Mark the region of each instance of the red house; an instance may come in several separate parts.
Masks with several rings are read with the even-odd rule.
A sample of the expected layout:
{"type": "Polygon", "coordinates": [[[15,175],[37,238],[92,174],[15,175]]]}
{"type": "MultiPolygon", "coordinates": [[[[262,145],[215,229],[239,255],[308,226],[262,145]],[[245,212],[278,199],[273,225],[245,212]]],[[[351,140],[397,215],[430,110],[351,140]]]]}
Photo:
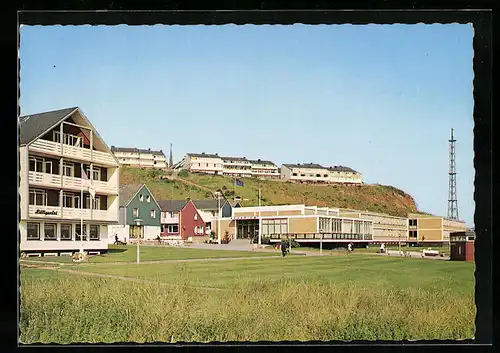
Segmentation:
{"type": "Polygon", "coordinates": [[[204,221],[198,212],[192,200],[162,200],[157,202],[161,208],[161,215],[160,219],[161,227],[161,237],[179,238],[187,241],[189,237],[204,236],[205,234],[205,223],[204,221]]]}

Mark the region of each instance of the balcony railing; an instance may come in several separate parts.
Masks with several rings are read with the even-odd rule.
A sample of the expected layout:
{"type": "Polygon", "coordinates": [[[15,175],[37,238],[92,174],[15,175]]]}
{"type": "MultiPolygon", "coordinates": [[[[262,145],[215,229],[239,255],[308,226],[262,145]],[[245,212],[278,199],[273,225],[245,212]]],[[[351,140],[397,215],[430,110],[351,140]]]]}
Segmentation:
{"type": "Polygon", "coordinates": [[[118,222],[118,212],[114,212],[110,210],[82,209],[54,206],[47,206],[29,205],[29,217],[32,218],[64,219],[73,220],[80,220],[83,212],[83,220],[88,221],[92,220],[97,221],[118,222]]]}
{"type": "Polygon", "coordinates": [[[21,239],[20,248],[21,251],[73,251],[79,250],[81,245],[83,244],[84,250],[104,250],[108,249],[108,243],[107,234],[100,234],[100,240],[87,240],[82,242],[74,240],[31,240],[21,239]]]}
{"type": "Polygon", "coordinates": [[[89,149],[62,144],[62,150],[61,147],[61,143],[46,140],[38,139],[29,146],[30,151],[43,153],[52,155],[59,156],[90,162],[113,166],[118,166],[112,154],[99,151],[92,151],[89,149]]]}
{"type": "MultiPolygon", "coordinates": [[[[62,188],[75,190],[79,192],[82,186],[83,179],[73,177],[63,176],[63,183],[61,186],[61,176],[56,174],[43,173],[30,171],[29,174],[29,184],[35,186],[57,188],[62,188]]],[[[96,193],[101,194],[111,194],[115,195],[118,194],[118,185],[113,185],[112,183],[94,180],[92,182],[95,189],[96,193]]],[[[88,187],[84,184],[84,190],[88,187]]]]}
{"type": "Polygon", "coordinates": [[[262,235],[273,239],[286,239],[305,240],[314,242],[318,242],[322,239],[328,241],[354,241],[373,240],[373,234],[366,234],[344,233],[306,233],[302,234],[298,233],[290,233],[288,234],[280,234],[262,235]]]}

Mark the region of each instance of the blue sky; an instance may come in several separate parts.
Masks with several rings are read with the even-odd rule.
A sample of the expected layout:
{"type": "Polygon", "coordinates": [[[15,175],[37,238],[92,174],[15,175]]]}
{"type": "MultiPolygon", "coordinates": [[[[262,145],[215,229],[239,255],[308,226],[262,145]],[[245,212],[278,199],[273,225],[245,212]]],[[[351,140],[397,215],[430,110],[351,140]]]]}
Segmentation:
{"type": "Polygon", "coordinates": [[[202,152],[273,160],[276,164],[310,162],[326,165],[345,165],[360,171],[366,182],[392,185],[412,194],[420,210],[446,216],[448,193],[448,140],[452,126],[456,137],[457,191],[460,217],[473,227],[474,204],[472,60],[473,26],[465,24],[421,25],[306,25],[144,26],[22,26],[20,33],[20,105],[22,115],[78,105],[110,146],[162,149],[168,157],[169,143],[173,144],[174,160],[179,161],[186,152],[202,152]]]}

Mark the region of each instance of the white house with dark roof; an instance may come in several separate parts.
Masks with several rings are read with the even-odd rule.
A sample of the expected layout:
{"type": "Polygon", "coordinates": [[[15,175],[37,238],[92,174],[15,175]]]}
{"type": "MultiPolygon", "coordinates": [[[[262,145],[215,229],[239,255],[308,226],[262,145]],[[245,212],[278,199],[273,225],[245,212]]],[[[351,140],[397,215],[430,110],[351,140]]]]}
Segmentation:
{"type": "Polygon", "coordinates": [[[108,226],[118,223],[119,191],[119,164],[114,155],[88,119],[78,107],[22,116],[19,119],[20,210],[19,230],[21,255],[53,253],[73,253],[83,249],[90,252],[103,252],[108,250],[108,226]]]}
{"type": "Polygon", "coordinates": [[[223,175],[233,177],[252,177],[252,166],[251,162],[244,157],[221,157],[223,164],[223,175]]]}
{"type": "Polygon", "coordinates": [[[222,175],[223,171],[223,162],[221,158],[217,154],[195,153],[187,153],[183,159],[182,168],[191,172],[196,173],[202,173],[218,175],[222,175]]]}
{"type": "Polygon", "coordinates": [[[328,168],[318,164],[310,163],[305,164],[283,164],[280,171],[281,179],[299,182],[309,182],[332,183],[340,183],[361,184],[363,181],[360,173],[350,168],[341,166],[329,167],[328,168]]]}
{"type": "Polygon", "coordinates": [[[271,161],[258,159],[256,160],[248,160],[251,164],[251,173],[253,177],[267,179],[280,179],[280,174],[278,170],[278,166],[271,161]]]}
{"type": "Polygon", "coordinates": [[[143,168],[152,168],[163,169],[167,168],[167,164],[166,157],[162,150],[156,150],[135,148],[131,148],[119,147],[111,146],[111,150],[114,154],[118,160],[121,165],[133,166],[143,168]]]}

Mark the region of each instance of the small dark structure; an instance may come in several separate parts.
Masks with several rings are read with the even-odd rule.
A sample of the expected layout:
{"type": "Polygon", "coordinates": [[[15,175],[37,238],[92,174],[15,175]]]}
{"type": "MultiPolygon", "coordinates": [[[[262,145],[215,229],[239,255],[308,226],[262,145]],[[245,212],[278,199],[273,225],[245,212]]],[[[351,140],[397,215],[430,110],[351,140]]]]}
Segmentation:
{"type": "Polygon", "coordinates": [[[461,232],[454,232],[450,233],[450,260],[461,261],[474,262],[474,252],[475,232],[471,231],[463,231],[461,232]]]}

